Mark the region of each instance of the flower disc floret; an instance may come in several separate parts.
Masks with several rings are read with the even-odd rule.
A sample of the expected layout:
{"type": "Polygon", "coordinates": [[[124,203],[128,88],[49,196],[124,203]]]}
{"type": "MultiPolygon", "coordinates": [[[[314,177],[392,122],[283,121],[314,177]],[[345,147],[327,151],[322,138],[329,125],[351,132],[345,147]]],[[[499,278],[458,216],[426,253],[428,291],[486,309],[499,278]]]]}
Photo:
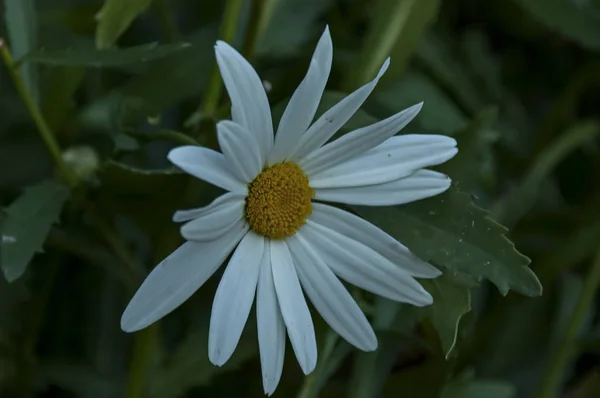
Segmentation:
{"type": "Polygon", "coordinates": [[[308,178],[299,166],[290,162],[283,162],[265,169],[248,185],[248,196],[246,200],[245,211],[246,220],[254,232],[273,239],[282,239],[294,235],[304,224],[307,217],[312,213],[312,205],[311,200],[314,194],[314,190],[310,188],[308,178]]]}

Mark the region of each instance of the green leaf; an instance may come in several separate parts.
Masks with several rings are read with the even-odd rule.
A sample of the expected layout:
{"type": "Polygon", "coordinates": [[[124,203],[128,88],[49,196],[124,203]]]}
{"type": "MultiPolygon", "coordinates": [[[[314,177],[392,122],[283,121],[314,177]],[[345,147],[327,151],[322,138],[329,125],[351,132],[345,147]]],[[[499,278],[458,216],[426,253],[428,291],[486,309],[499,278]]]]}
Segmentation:
{"type": "Polygon", "coordinates": [[[495,217],[509,226],[513,226],[532,208],[539,196],[541,187],[560,162],[575,150],[586,143],[591,142],[600,132],[600,124],[596,120],[580,122],[570,127],[545,149],[536,159],[521,184],[515,189],[510,192],[496,204],[492,213],[495,217]]]}
{"type": "Polygon", "coordinates": [[[63,205],[69,196],[69,190],[65,186],[49,181],[27,188],[21,196],[5,209],[6,218],[2,226],[2,234],[14,238],[14,242],[3,247],[1,264],[5,277],[9,282],[13,282],[21,276],[36,252],[41,250],[44,241],[52,225],[57,221],[63,205]]]}
{"type": "MultiPolygon", "coordinates": [[[[6,27],[13,56],[17,59],[29,52],[35,50],[37,41],[37,20],[34,0],[5,0],[5,19],[6,27]]],[[[30,63],[26,63],[20,67],[20,72],[28,91],[38,103],[39,97],[38,74],[36,66],[30,63]]]]}
{"type": "Polygon", "coordinates": [[[422,73],[409,71],[401,80],[380,86],[382,88],[375,94],[376,100],[388,109],[400,110],[424,101],[422,110],[414,122],[429,132],[444,134],[452,134],[468,125],[468,120],[464,114],[451,98],[426,76],[422,73]]]}
{"type": "Polygon", "coordinates": [[[126,118],[132,118],[154,116],[160,113],[165,107],[173,105],[178,101],[200,94],[206,86],[214,60],[213,45],[217,37],[217,30],[213,27],[202,29],[185,40],[192,44],[182,51],[177,52],[156,62],[144,73],[138,76],[128,83],[122,92],[124,103],[123,111],[126,118]]]}
{"type": "Polygon", "coordinates": [[[46,121],[52,131],[58,131],[70,113],[75,107],[76,103],[74,97],[77,90],[80,86],[85,76],[85,69],[82,67],[59,67],[55,68],[51,68],[47,71],[50,75],[44,88],[44,94],[42,102],[42,110],[46,121]]]}
{"type": "Polygon", "coordinates": [[[511,289],[528,296],[539,296],[542,292],[542,288],[536,276],[528,266],[530,260],[515,249],[514,245],[505,236],[507,229],[488,217],[488,212],[475,206],[468,195],[451,188],[443,194],[401,206],[389,207],[375,207],[352,206],[364,218],[378,226],[404,244],[423,259],[448,268],[451,275],[462,277],[467,276],[478,281],[485,278],[494,283],[502,294],[506,295],[511,289]]]}
{"type": "Polygon", "coordinates": [[[98,21],[98,25],[96,31],[96,44],[97,48],[102,49],[110,48],[126,30],[138,15],[142,13],[150,4],[153,0],[105,0],[105,3],[98,13],[96,17],[98,21]]]}
{"type": "Polygon", "coordinates": [[[484,397],[489,398],[511,398],[516,397],[516,388],[507,382],[488,380],[460,380],[458,381],[453,381],[445,385],[441,393],[440,398],[480,398],[484,397]]]}
{"type": "Polygon", "coordinates": [[[434,21],[437,15],[440,4],[440,0],[382,0],[377,3],[374,16],[370,22],[370,30],[363,44],[358,64],[354,67],[350,68],[346,86],[351,87],[360,85],[375,77],[379,69],[387,57],[391,56],[392,66],[383,77],[382,81],[390,81],[401,75],[414,52],[422,35],[434,21]]]}
{"type": "Polygon", "coordinates": [[[439,335],[445,355],[448,360],[457,341],[459,324],[461,317],[471,310],[471,297],[469,288],[457,283],[446,275],[434,279],[421,281],[422,285],[432,296],[434,301],[432,305],[419,309],[429,320],[439,335]]]}
{"type": "Polygon", "coordinates": [[[190,43],[183,43],[159,45],[156,43],[142,45],[133,47],[117,49],[104,49],[100,50],[92,48],[80,48],[50,51],[51,50],[41,50],[36,52],[30,53],[24,57],[22,61],[28,61],[57,66],[83,66],[100,68],[109,67],[116,67],[139,63],[144,63],[158,58],[162,58],[190,47],[190,43]]]}
{"type": "Polygon", "coordinates": [[[600,50],[600,15],[577,6],[574,1],[564,0],[513,0],[542,24],[551,29],[589,49],[594,50],[600,50]]]}

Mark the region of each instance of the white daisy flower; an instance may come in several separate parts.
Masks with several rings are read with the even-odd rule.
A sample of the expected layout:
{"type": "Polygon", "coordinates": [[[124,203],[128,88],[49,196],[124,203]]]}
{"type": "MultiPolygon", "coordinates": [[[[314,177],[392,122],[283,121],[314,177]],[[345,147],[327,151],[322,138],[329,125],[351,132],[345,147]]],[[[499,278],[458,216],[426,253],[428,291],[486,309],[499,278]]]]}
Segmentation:
{"type": "Polygon", "coordinates": [[[436,278],[441,272],[420,259],[384,231],[353,214],[321,202],[378,206],[403,204],[435,195],[448,189],[451,181],[446,175],[422,168],[445,162],[457,153],[456,142],[450,137],[435,135],[394,135],[416,116],[422,105],[418,104],[375,124],[352,131],[332,142],[326,143],[350,118],[364,102],[388,67],[389,59],[384,63],[375,79],[353,92],[312,123],[330,73],[333,49],[329,32],[326,28],[318,43],[306,75],[289,102],[274,136],[269,103],[261,80],[251,65],[227,43],[218,41],[215,47],[218,64],[232,104],[232,119],[217,123],[221,153],[202,147],[186,146],[173,149],[168,156],[171,162],[188,173],[228,191],[206,207],[175,212],[174,221],[185,222],[180,231],[187,241],[152,270],[127,307],[121,319],[122,330],[132,332],[147,327],[175,309],[191,296],[220,266],[233,251],[214,297],[209,332],[209,358],[214,365],[221,366],[228,360],[236,348],[256,295],[257,326],[264,391],[269,395],[274,392],[281,376],[284,358],[286,332],[304,374],[312,372],[317,362],[317,349],[313,324],[305,294],[332,329],[354,346],[367,352],[377,348],[376,335],[365,316],[339,278],[363,289],[389,299],[418,306],[432,304],[432,297],[414,278],[436,278]]]}

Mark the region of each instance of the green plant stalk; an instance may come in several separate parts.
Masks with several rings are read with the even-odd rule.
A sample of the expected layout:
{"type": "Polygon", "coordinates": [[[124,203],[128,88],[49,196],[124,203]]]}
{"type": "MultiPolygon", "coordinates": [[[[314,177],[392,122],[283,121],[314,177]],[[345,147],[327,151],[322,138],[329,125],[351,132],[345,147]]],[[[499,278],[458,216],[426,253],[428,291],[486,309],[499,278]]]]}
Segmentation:
{"type": "Polygon", "coordinates": [[[242,47],[242,52],[247,60],[252,60],[256,50],[256,45],[261,35],[263,34],[273,10],[273,1],[263,0],[256,0],[252,3],[250,17],[243,46],[242,47]]]}
{"type": "Polygon", "coordinates": [[[359,68],[351,68],[344,85],[347,91],[351,88],[365,83],[376,76],[378,70],[385,60],[390,54],[395,45],[399,35],[406,26],[411,9],[417,0],[385,0],[378,3],[379,8],[376,14],[384,14],[387,20],[383,24],[376,26],[372,26],[367,37],[364,41],[360,55],[359,68]]]}
{"type": "Polygon", "coordinates": [[[588,276],[585,281],[582,292],[567,325],[562,341],[543,378],[538,398],[552,398],[556,396],[556,392],[564,378],[564,374],[565,368],[568,362],[577,351],[577,344],[581,328],[600,284],[600,249],[596,254],[595,258],[588,276]]]}
{"type": "Polygon", "coordinates": [[[28,91],[24,82],[18,71],[11,53],[8,47],[2,38],[0,38],[0,50],[3,60],[12,79],[23,101],[35,123],[42,138],[61,176],[71,189],[76,186],[78,182],[78,177],[65,163],[62,158],[61,150],[42,114],[39,108],[31,95],[28,91]]]}
{"type": "Polygon", "coordinates": [[[144,397],[144,390],[149,362],[158,339],[158,323],[154,323],[145,329],[138,332],[134,335],[133,357],[130,367],[129,379],[126,394],[126,398],[140,398],[144,397]]]}
{"type": "MultiPolygon", "coordinates": [[[[218,106],[222,91],[222,84],[220,74],[218,67],[215,63],[212,70],[204,101],[200,108],[192,117],[194,125],[198,126],[202,118],[212,118],[214,115],[218,106]]],[[[232,42],[236,33],[240,12],[243,4],[243,0],[227,0],[219,35],[220,39],[227,42],[232,42]]]]}
{"type": "Polygon", "coordinates": [[[143,133],[136,131],[131,131],[127,132],[127,134],[136,138],[148,141],[157,140],[166,140],[183,145],[193,145],[197,146],[199,144],[197,140],[187,135],[177,131],[171,130],[160,130],[150,133],[143,133]]]}
{"type": "Polygon", "coordinates": [[[158,15],[159,16],[164,33],[169,42],[175,43],[181,40],[182,36],[177,27],[174,16],[173,12],[169,6],[166,0],[156,0],[153,4],[158,15]]]}
{"type": "Polygon", "coordinates": [[[322,379],[330,371],[331,356],[339,340],[339,338],[337,334],[331,330],[328,330],[326,335],[324,348],[319,354],[319,363],[313,372],[306,376],[303,383],[297,398],[309,398],[316,397],[319,393],[318,388],[322,387],[323,379],[320,384],[318,379],[322,379]]]}

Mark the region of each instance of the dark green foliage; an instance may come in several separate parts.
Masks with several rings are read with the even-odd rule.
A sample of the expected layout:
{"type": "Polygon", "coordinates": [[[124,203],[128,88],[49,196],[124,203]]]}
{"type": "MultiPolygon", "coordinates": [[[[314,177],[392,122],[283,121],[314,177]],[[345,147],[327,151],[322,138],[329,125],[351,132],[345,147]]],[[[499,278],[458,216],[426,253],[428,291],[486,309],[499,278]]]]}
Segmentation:
{"type": "Polygon", "coordinates": [[[0,37],[13,54],[23,84],[40,110],[62,154],[68,150],[89,155],[69,160],[81,181],[68,189],[32,117],[2,64],[0,72],[0,397],[172,398],[178,397],[263,397],[254,310],[232,360],[218,368],[208,361],[208,324],[220,271],[176,311],[146,330],[130,335],[120,330],[119,318],[147,272],[183,242],[172,212],[206,205],[222,191],[172,168],[165,155],[175,146],[196,144],[218,149],[214,123],[229,118],[231,105],[215,69],[214,43],[224,37],[250,59],[268,88],[275,126],[308,67],[315,44],[327,23],[334,41],[333,69],[317,116],[373,77],[388,55],[392,65],[371,96],[334,138],[424,101],[422,112],[402,133],[450,135],[458,141],[459,155],[436,169],[452,177],[452,188],[441,195],[401,206],[347,208],[381,228],[445,273],[437,279],[420,281],[435,299],[433,305],[421,308],[397,303],[348,287],[377,332],[379,348],[371,353],[359,352],[329,329],[313,307],[320,359],[314,374],[304,377],[288,344],[282,379],[274,397],[379,397],[504,398],[597,397],[600,390],[600,322],[592,271],[600,240],[600,62],[600,1],[594,0],[159,0],[3,0],[0,37]],[[215,109],[205,113],[205,98],[214,96],[215,109]],[[240,18],[223,22],[229,13],[240,18]]]}

